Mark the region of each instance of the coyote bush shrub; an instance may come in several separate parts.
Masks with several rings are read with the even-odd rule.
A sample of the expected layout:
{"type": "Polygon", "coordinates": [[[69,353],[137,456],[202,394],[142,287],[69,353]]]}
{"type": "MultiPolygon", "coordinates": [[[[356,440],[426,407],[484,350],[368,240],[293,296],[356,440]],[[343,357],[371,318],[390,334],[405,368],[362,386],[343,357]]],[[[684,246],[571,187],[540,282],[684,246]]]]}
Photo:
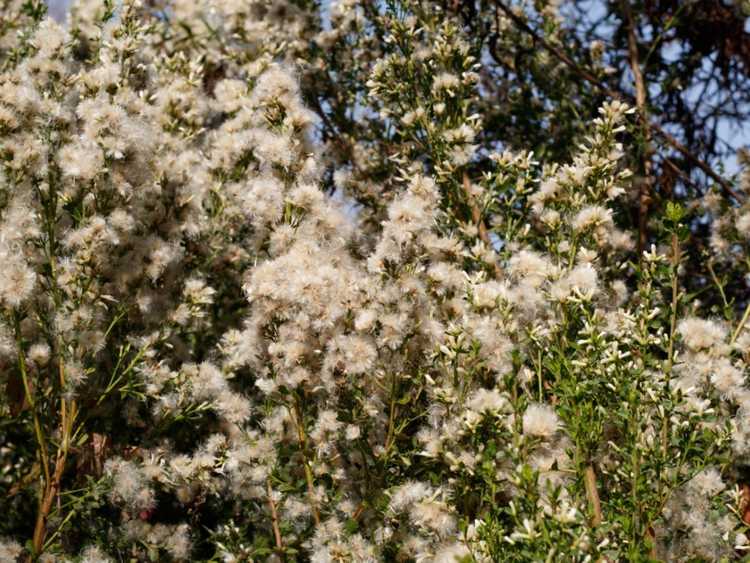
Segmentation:
{"type": "Polygon", "coordinates": [[[713,291],[724,295],[719,274],[747,267],[750,207],[712,191],[687,205],[672,201],[650,219],[649,246],[640,254],[626,209],[640,179],[628,170],[629,141],[640,122],[634,108],[619,100],[607,100],[562,161],[549,161],[485,141],[480,56],[460,22],[426,2],[332,3],[325,26],[315,6],[299,2],[78,2],[64,27],[46,18],[40,4],[6,1],[0,41],[0,380],[5,390],[0,401],[0,561],[521,561],[712,560],[740,558],[746,548],[744,473],[750,454],[750,390],[746,383],[750,331],[743,302],[709,310],[686,286],[681,264],[695,218],[711,217],[713,291]],[[341,89],[315,92],[322,73],[341,89]]]}

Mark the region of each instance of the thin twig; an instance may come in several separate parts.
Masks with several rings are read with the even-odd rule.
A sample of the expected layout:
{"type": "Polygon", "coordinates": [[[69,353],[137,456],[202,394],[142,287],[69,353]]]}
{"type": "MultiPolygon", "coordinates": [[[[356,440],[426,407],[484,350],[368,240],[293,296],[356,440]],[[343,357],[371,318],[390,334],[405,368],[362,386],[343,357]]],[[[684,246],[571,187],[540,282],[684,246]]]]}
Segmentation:
{"type": "Polygon", "coordinates": [[[18,352],[17,360],[27,402],[31,410],[36,440],[39,447],[40,460],[44,474],[44,479],[45,487],[50,481],[50,466],[48,452],[46,442],[42,431],[41,424],[37,410],[35,391],[30,384],[21,340],[20,323],[17,316],[14,317],[15,327],[16,341],[18,352]]]}
{"type": "Polygon", "coordinates": [[[731,186],[727,181],[713,171],[709,165],[691,152],[675,138],[656,124],[650,123],[649,127],[665,140],[669,144],[720,185],[720,186],[726,193],[739,202],[743,199],[731,186]]]}
{"type": "MultiPolygon", "coordinates": [[[[463,178],[463,190],[465,199],[471,211],[472,219],[478,230],[479,237],[489,249],[493,248],[487,227],[482,217],[481,211],[471,190],[471,183],[468,174],[464,171],[463,178]]],[[[502,274],[502,270],[496,260],[492,262],[496,278],[500,278],[502,274]]]]}
{"type": "Polygon", "coordinates": [[[305,433],[301,410],[299,406],[299,402],[295,401],[294,409],[292,409],[293,419],[297,428],[299,445],[303,459],[303,463],[307,487],[310,502],[314,521],[317,527],[320,525],[321,521],[315,493],[314,480],[306,454],[307,442],[307,438],[305,433]]]}
{"type": "Polygon", "coordinates": [[[740,322],[733,333],[730,341],[730,345],[733,345],[746,324],[748,319],[750,316],[750,300],[746,307],[743,315],[740,322]]]}
{"type": "Polygon", "coordinates": [[[674,347],[676,331],[677,313],[679,302],[678,270],[681,258],[681,251],[677,234],[673,232],[671,241],[672,249],[672,269],[671,292],[672,290],[670,321],[670,329],[668,349],[667,368],[666,372],[670,375],[673,367],[674,353],[674,347]]]}
{"type": "Polygon", "coordinates": [[[662,155],[662,162],[666,165],[681,178],[684,182],[697,190],[698,188],[694,181],[683,171],[669,158],[662,155]]]}
{"type": "Polygon", "coordinates": [[[387,456],[390,450],[393,439],[394,441],[395,421],[397,408],[396,397],[396,385],[397,377],[395,371],[392,375],[390,394],[391,396],[389,411],[389,416],[388,427],[383,455],[383,458],[387,456]]]}
{"type": "Polygon", "coordinates": [[[709,259],[707,263],[707,267],[711,276],[712,280],[716,286],[722,299],[723,304],[725,308],[728,308],[730,305],[727,299],[723,286],[721,282],[718,278],[714,270],[713,266],[712,259],[709,259]]]}
{"type": "Polygon", "coordinates": [[[273,499],[273,492],[270,477],[267,481],[267,487],[268,503],[271,514],[272,524],[277,551],[282,552],[283,546],[276,506],[273,499]]]}

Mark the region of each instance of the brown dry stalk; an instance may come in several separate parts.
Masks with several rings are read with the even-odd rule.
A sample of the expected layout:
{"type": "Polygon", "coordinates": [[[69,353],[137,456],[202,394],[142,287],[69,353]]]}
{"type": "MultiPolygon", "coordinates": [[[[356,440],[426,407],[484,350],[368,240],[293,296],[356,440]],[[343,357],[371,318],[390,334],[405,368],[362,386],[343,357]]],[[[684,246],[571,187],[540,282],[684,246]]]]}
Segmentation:
{"type": "Polygon", "coordinates": [[[55,465],[55,470],[51,482],[48,482],[45,486],[43,497],[38,511],[33,538],[33,554],[29,554],[29,562],[33,561],[35,557],[42,553],[47,530],[46,528],[47,522],[52,505],[59,491],[66,460],[67,454],[61,450],[58,453],[55,465]]]}
{"type": "MultiPolygon", "coordinates": [[[[53,474],[45,479],[44,491],[39,504],[33,537],[33,553],[29,555],[28,562],[32,561],[42,553],[47,532],[47,523],[52,506],[61,489],[62,478],[66,464],[77,413],[77,405],[75,401],[61,398],[60,403],[60,430],[61,442],[57,452],[53,474]]],[[[59,359],[59,376],[61,388],[65,386],[65,376],[63,360],[59,359]]],[[[50,475],[48,470],[45,475],[50,475]]]]}
{"type": "Polygon", "coordinates": [[[593,464],[589,462],[584,469],[584,485],[588,501],[593,514],[591,524],[595,527],[600,525],[602,521],[602,512],[600,499],[597,488],[596,479],[596,475],[593,464]]]}
{"type": "Polygon", "coordinates": [[[267,487],[268,503],[272,520],[272,526],[276,545],[276,549],[280,552],[283,550],[283,546],[276,506],[273,500],[273,492],[270,477],[267,481],[267,487]]]}

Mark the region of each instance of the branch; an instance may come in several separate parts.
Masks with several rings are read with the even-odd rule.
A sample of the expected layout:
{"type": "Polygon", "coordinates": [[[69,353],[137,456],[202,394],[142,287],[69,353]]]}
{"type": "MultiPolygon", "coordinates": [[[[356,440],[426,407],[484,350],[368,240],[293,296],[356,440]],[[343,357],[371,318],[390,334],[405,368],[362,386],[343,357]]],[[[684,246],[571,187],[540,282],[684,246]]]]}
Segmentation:
{"type": "Polygon", "coordinates": [[[745,326],[750,316],[750,301],[749,301],[744,312],[742,317],[738,325],[732,334],[730,342],[730,346],[734,344],[745,326]]]}
{"type": "Polygon", "coordinates": [[[648,126],[665,140],[669,144],[710,177],[716,181],[725,192],[737,201],[742,201],[743,197],[741,196],[732,188],[730,183],[714,172],[706,162],[702,160],[691,152],[675,138],[659,126],[652,123],[648,126]]]}
{"type": "Polygon", "coordinates": [[[321,522],[320,514],[316,498],[313,475],[306,455],[307,443],[307,437],[304,428],[304,423],[299,400],[295,399],[294,405],[290,411],[292,414],[292,418],[297,428],[299,444],[302,458],[306,481],[309,500],[315,525],[319,526],[321,522]]]}
{"type": "Polygon", "coordinates": [[[55,464],[55,471],[51,481],[45,486],[44,493],[37,514],[32,543],[33,547],[33,553],[29,555],[28,561],[31,562],[42,553],[47,530],[46,528],[52,505],[60,490],[62,477],[64,471],[67,454],[59,450],[55,464]]]}
{"type": "Polygon", "coordinates": [[[267,481],[267,485],[268,503],[271,514],[273,531],[277,550],[281,554],[283,547],[282,539],[279,525],[279,521],[276,506],[273,500],[273,493],[270,476],[267,481]]]}
{"type": "Polygon", "coordinates": [[[595,527],[600,525],[602,521],[602,515],[601,504],[596,483],[596,475],[592,462],[586,465],[584,472],[584,484],[587,497],[593,513],[591,525],[595,527]]]}
{"type": "Polygon", "coordinates": [[[639,205],[638,209],[639,221],[638,255],[641,256],[646,245],[648,237],[648,220],[649,204],[651,200],[652,173],[651,152],[649,147],[651,138],[649,124],[647,106],[647,89],[644,77],[640,66],[638,54],[638,45],[632,11],[628,0],[622,0],[621,4],[626,20],[628,43],[629,61],[635,84],[636,94],[636,102],[643,129],[644,142],[643,165],[644,177],[639,186],[639,205]]]}
{"type": "MultiPolygon", "coordinates": [[[[535,31],[521,18],[500,0],[495,0],[496,4],[517,27],[529,35],[546,50],[556,58],[562,62],[582,78],[596,87],[604,94],[613,99],[631,103],[635,101],[631,95],[613,90],[590,72],[579,65],[565,53],[548,42],[535,31]]],[[[738,201],[742,200],[738,193],[734,191],[730,183],[713,171],[708,164],[693,153],[659,125],[651,122],[646,122],[647,127],[690,161],[718,184],[724,192],[738,201]]]]}
{"type": "MultiPolygon", "coordinates": [[[[57,497],[62,488],[62,480],[67,460],[76,418],[78,413],[76,401],[60,397],[60,437],[61,441],[58,447],[55,463],[55,468],[53,476],[45,482],[44,492],[39,504],[32,542],[33,551],[28,558],[29,563],[34,560],[45,550],[45,538],[47,534],[47,525],[53,502],[57,497]]],[[[58,362],[60,386],[62,390],[65,386],[65,374],[63,361],[61,357],[58,362]]]]}
{"type": "MultiPolygon", "coordinates": [[[[491,240],[488,233],[488,230],[482,216],[481,212],[471,191],[471,186],[468,174],[464,171],[463,178],[463,190],[466,201],[471,210],[472,220],[478,229],[479,238],[491,249],[493,248],[491,240]]],[[[502,274],[502,270],[495,260],[493,264],[495,275],[499,280],[502,274]]]]}

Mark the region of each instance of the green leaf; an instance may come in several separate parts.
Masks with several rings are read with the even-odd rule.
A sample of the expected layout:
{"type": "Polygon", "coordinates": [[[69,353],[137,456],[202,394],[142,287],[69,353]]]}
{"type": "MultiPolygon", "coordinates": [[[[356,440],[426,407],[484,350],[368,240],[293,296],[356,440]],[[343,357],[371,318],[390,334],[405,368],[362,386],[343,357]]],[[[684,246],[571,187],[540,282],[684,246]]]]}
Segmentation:
{"type": "Polygon", "coordinates": [[[670,222],[674,224],[678,223],[683,219],[685,215],[685,211],[683,207],[678,203],[672,201],[668,201],[666,209],[666,219],[670,222]]]}

